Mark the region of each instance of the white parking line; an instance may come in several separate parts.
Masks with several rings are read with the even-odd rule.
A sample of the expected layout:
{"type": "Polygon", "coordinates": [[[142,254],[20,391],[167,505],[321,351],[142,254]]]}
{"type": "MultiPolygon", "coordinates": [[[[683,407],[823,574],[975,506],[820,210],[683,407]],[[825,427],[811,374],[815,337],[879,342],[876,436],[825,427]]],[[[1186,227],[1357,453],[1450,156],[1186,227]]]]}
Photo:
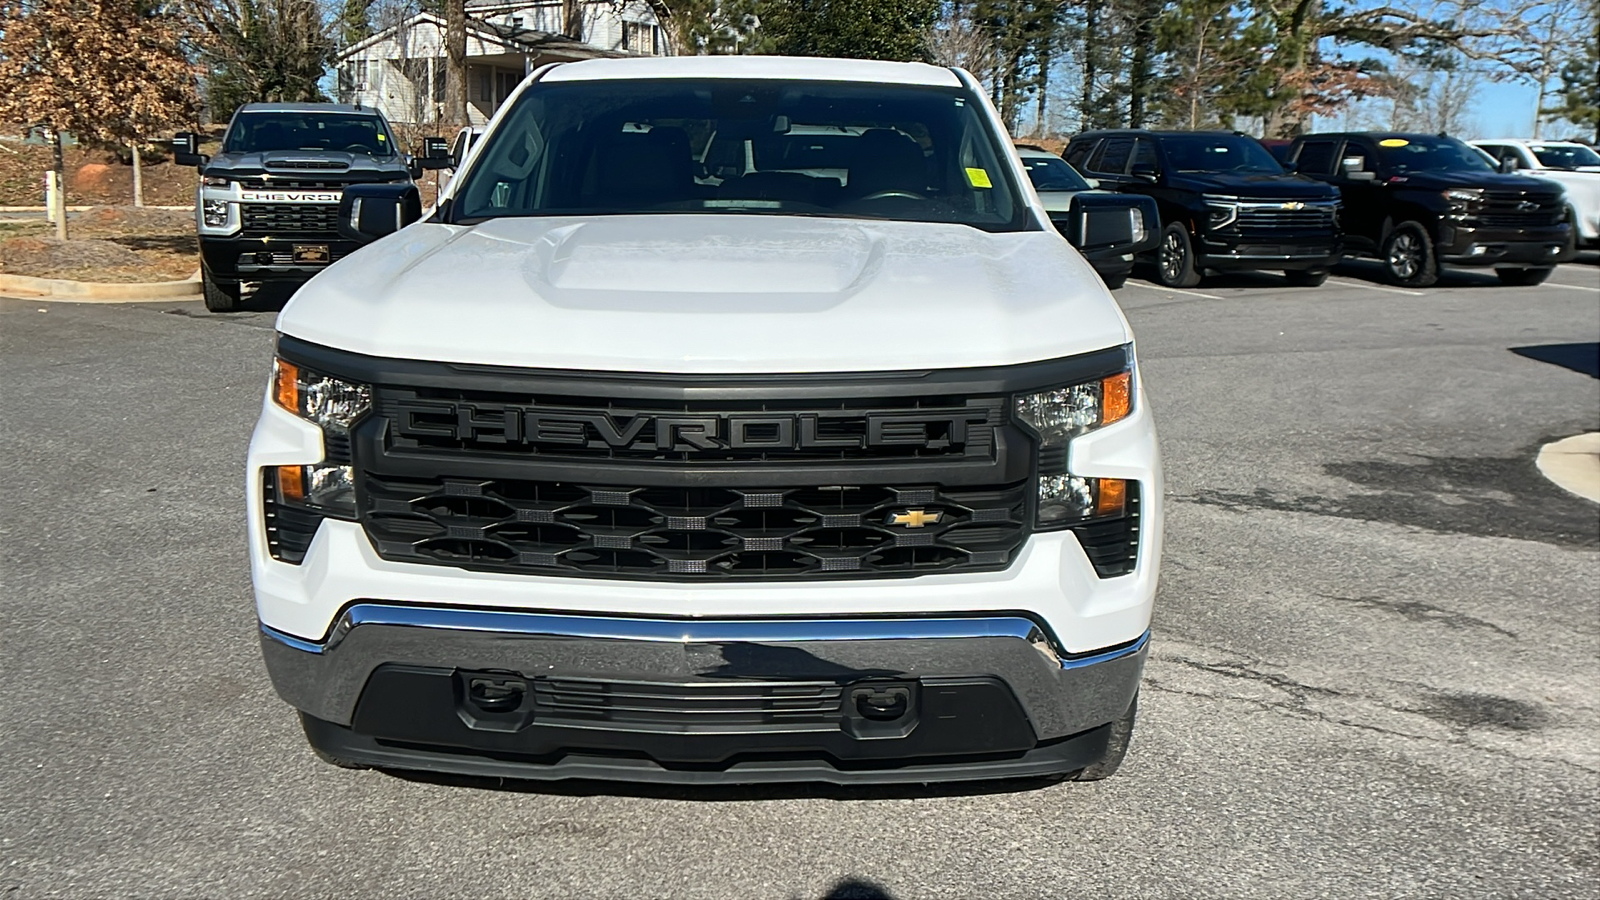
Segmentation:
{"type": "Polygon", "coordinates": [[[1130,280],[1125,282],[1125,286],[1137,287],[1167,293],[1179,294],[1207,299],[1220,300],[1227,298],[1216,295],[1141,283],[1130,280]]]}
{"type": "Polygon", "coordinates": [[[1377,291],[1412,296],[1424,296],[1425,292],[1407,290],[1376,285],[1365,282],[1342,279],[1334,279],[1330,278],[1327,282],[1344,286],[1357,287],[1377,291]]]}
{"type": "Polygon", "coordinates": [[[1600,292],[1600,285],[1594,286],[1590,286],[1574,285],[1547,281],[1541,285],[1545,287],[1560,288],[1592,292],[1600,292]]]}

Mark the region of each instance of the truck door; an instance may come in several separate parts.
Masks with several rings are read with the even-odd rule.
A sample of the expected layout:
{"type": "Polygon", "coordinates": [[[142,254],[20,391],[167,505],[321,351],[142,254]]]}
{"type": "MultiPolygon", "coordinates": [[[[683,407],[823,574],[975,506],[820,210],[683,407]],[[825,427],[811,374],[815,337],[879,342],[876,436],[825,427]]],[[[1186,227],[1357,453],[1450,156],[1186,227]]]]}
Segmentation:
{"type": "Polygon", "coordinates": [[[1382,182],[1376,148],[1360,139],[1347,139],[1337,155],[1336,171],[1331,182],[1340,188],[1342,206],[1341,215],[1346,242],[1351,248],[1370,252],[1375,250],[1381,240],[1384,221],[1389,214],[1388,189],[1382,182]]]}

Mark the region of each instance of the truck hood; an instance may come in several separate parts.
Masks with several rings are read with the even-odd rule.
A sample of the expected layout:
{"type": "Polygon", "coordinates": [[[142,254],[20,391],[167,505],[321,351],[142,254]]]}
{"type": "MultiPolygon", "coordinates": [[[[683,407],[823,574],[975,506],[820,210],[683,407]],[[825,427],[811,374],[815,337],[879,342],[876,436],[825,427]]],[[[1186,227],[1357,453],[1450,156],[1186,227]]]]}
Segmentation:
{"type": "Polygon", "coordinates": [[[1180,190],[1254,199],[1274,199],[1312,201],[1338,199],[1337,189],[1304,176],[1239,173],[1209,173],[1171,173],[1166,178],[1166,185],[1180,190]]]}
{"type": "Polygon", "coordinates": [[[988,233],[960,225],[777,216],[677,215],[503,219],[472,226],[418,223],[346,257],[303,286],[278,317],[279,331],[315,343],[374,356],[504,366],[611,371],[719,374],[895,370],[1003,365],[1072,355],[1127,343],[1131,337],[1120,311],[1091,267],[1055,232],[988,233]]]}
{"type": "Polygon", "coordinates": [[[313,151],[276,151],[218,154],[209,161],[204,170],[205,174],[238,177],[254,176],[268,173],[288,179],[339,181],[365,181],[393,179],[408,176],[405,158],[397,155],[378,160],[364,153],[319,150],[313,151]]]}
{"type": "Polygon", "coordinates": [[[1481,170],[1440,170],[1409,172],[1389,179],[1389,183],[1407,189],[1428,189],[1479,188],[1497,192],[1511,192],[1545,194],[1561,194],[1562,186],[1545,178],[1513,173],[1486,172],[1481,170]]]}

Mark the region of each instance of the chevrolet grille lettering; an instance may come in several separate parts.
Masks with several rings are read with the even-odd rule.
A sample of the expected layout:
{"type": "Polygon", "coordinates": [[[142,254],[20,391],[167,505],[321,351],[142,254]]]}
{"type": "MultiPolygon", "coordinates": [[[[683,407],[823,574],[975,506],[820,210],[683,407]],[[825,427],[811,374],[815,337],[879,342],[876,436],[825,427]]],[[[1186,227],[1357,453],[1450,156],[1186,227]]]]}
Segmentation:
{"type": "Polygon", "coordinates": [[[914,509],[903,512],[890,514],[886,522],[891,525],[903,525],[909,528],[921,528],[931,524],[937,524],[942,518],[942,512],[938,511],[929,512],[921,509],[914,509]]]}

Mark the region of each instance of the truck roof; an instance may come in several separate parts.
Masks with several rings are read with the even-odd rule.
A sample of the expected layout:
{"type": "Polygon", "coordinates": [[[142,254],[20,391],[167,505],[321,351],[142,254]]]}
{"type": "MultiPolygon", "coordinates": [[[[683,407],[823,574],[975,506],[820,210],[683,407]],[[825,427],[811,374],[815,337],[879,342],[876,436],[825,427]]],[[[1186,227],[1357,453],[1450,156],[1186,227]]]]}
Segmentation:
{"type": "Polygon", "coordinates": [[[543,82],[559,82],[620,79],[711,78],[891,83],[911,85],[959,87],[962,83],[953,70],[921,63],[769,56],[682,56],[605,59],[596,59],[560,64],[541,76],[543,82]]]}
{"type": "Polygon", "coordinates": [[[239,112],[309,112],[376,115],[378,111],[369,107],[365,108],[346,104],[298,102],[252,102],[241,106],[239,112]]]}

